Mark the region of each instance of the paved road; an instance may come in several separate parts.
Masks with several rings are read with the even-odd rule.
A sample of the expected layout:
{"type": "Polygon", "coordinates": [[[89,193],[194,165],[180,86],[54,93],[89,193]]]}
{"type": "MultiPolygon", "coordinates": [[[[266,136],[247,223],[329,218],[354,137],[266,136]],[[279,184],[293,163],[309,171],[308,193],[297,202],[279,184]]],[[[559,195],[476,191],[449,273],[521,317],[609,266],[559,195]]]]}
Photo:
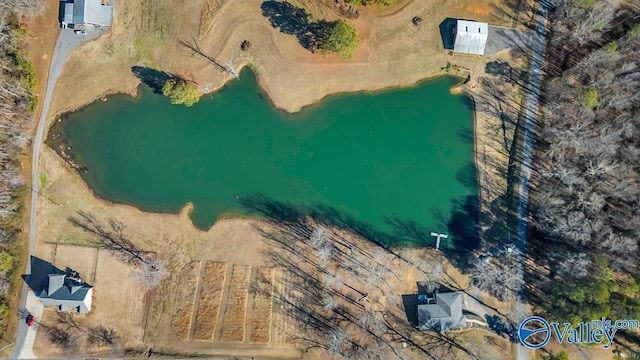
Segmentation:
{"type": "MultiPolygon", "coordinates": [[[[522,167],[519,186],[518,226],[516,246],[519,250],[522,257],[520,264],[523,276],[525,275],[524,264],[526,250],[527,232],[529,217],[528,205],[530,180],[531,180],[534,137],[533,129],[538,118],[540,90],[545,53],[545,41],[547,34],[547,21],[548,9],[545,1],[541,1],[537,14],[537,26],[535,30],[535,34],[529,47],[533,52],[529,85],[529,93],[525,113],[524,138],[521,157],[522,167]]],[[[517,297],[516,312],[520,316],[525,313],[526,296],[524,284],[517,297]]],[[[530,359],[528,349],[522,345],[518,343],[517,360],[530,359]]],[[[519,323],[524,319],[518,319],[519,323]]]]}
{"type": "MultiPolygon", "coordinates": [[[[34,255],[37,225],[36,219],[39,187],[38,161],[43,139],[44,131],[51,101],[56,82],[62,71],[68,55],[70,51],[82,43],[96,38],[105,32],[106,29],[87,27],[85,36],[76,35],[71,29],[61,30],[51,60],[48,79],[41,114],[38,122],[36,134],[33,141],[32,189],[29,236],[29,256],[34,255]]],[[[37,327],[28,327],[23,319],[20,318],[15,347],[8,359],[22,359],[35,358],[32,351],[33,342],[37,331],[37,327]]],[[[27,290],[27,286],[23,284],[19,309],[25,309],[37,319],[42,318],[43,307],[32,292],[27,290]]],[[[30,261],[27,261],[27,273],[30,273],[30,261]]]]}

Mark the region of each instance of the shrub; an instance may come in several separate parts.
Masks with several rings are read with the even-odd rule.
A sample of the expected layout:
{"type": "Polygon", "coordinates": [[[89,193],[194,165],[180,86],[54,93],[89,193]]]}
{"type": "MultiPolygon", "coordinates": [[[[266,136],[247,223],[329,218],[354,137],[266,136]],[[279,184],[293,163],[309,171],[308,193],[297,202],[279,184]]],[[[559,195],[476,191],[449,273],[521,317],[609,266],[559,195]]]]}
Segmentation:
{"type": "Polygon", "coordinates": [[[344,59],[350,59],[352,56],[359,43],[359,38],[354,28],[342,19],[334,22],[327,23],[325,28],[321,35],[321,43],[319,47],[320,51],[325,54],[336,53],[344,59]]]}
{"type": "Polygon", "coordinates": [[[7,272],[11,270],[13,267],[13,259],[10,253],[3,251],[1,252],[0,253],[0,270],[7,272]]]}
{"type": "Polygon", "coordinates": [[[605,50],[606,50],[610,52],[616,52],[618,48],[617,42],[613,41],[608,43],[604,46],[605,50]]]}
{"type": "Polygon", "coordinates": [[[3,301],[1,302],[0,303],[0,321],[2,321],[6,319],[8,317],[9,313],[9,308],[7,304],[3,301]]]}
{"type": "Polygon", "coordinates": [[[596,88],[594,87],[589,87],[591,88],[584,89],[581,96],[580,100],[581,104],[590,109],[595,109],[598,105],[598,92],[596,88]]]}
{"type": "Polygon", "coordinates": [[[195,84],[187,82],[181,79],[171,79],[166,81],[162,89],[163,94],[169,98],[172,104],[183,104],[187,106],[191,106],[199,101],[199,94],[197,86],[195,84]]]}

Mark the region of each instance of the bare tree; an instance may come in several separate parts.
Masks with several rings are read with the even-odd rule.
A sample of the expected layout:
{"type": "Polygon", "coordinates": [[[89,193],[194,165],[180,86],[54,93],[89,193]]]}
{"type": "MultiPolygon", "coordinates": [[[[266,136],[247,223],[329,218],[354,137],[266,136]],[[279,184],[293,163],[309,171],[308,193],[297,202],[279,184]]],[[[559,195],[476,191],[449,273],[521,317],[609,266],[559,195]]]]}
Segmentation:
{"type": "Polygon", "coordinates": [[[74,225],[93,235],[98,244],[121,256],[126,261],[130,263],[149,263],[150,261],[146,252],[136,246],[124,233],[125,225],[114,219],[108,219],[108,227],[105,227],[100,221],[96,219],[94,215],[83,211],[77,211],[77,217],[71,216],[68,220],[74,225]]]}
{"type": "Polygon", "coordinates": [[[118,335],[114,329],[105,327],[100,325],[101,326],[94,327],[90,329],[87,338],[88,341],[93,344],[103,346],[115,346],[119,339],[118,335]]]}
{"type": "Polygon", "coordinates": [[[78,347],[78,338],[72,334],[69,330],[62,329],[61,327],[48,327],[47,330],[47,335],[50,342],[61,347],[67,351],[65,352],[74,352],[78,347]]]}
{"type": "Polygon", "coordinates": [[[65,312],[60,311],[57,314],[56,322],[58,323],[58,327],[63,328],[68,331],[72,329],[83,332],[86,332],[80,324],[77,319],[76,314],[67,311],[65,312]]]}
{"type": "Polygon", "coordinates": [[[347,329],[343,327],[335,327],[328,330],[326,337],[326,344],[327,350],[331,353],[335,355],[342,356],[348,358],[352,352],[353,349],[352,344],[347,333],[347,329]]]}
{"type": "Polygon", "coordinates": [[[322,304],[325,311],[331,311],[337,308],[337,303],[334,297],[328,294],[324,294],[322,298],[322,304]]]}
{"type": "Polygon", "coordinates": [[[153,259],[146,262],[141,263],[136,269],[132,270],[131,274],[135,282],[149,290],[150,290],[158,286],[161,282],[168,274],[165,262],[159,259],[153,259]]]}

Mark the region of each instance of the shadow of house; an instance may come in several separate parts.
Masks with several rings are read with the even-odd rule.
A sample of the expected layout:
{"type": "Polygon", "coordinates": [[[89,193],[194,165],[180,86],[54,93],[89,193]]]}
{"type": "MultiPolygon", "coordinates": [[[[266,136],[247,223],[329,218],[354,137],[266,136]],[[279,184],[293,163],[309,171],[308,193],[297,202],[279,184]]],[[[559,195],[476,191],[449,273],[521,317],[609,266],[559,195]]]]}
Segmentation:
{"type": "Polygon", "coordinates": [[[418,325],[418,317],[417,313],[418,299],[417,301],[418,295],[414,294],[405,294],[407,295],[402,295],[402,299],[405,312],[408,321],[412,326],[417,327],[418,325]]]}
{"type": "Polygon", "coordinates": [[[61,311],[65,311],[73,309],[80,313],[85,313],[91,311],[93,287],[80,279],[75,272],[66,272],[57,268],[50,263],[34,256],[31,256],[31,274],[23,275],[23,279],[39,299],[46,306],[56,306],[61,311]]]}
{"type": "Polygon", "coordinates": [[[447,50],[453,50],[454,44],[455,31],[457,19],[451,18],[447,18],[441,22],[439,26],[441,38],[442,40],[443,48],[447,50]]]}

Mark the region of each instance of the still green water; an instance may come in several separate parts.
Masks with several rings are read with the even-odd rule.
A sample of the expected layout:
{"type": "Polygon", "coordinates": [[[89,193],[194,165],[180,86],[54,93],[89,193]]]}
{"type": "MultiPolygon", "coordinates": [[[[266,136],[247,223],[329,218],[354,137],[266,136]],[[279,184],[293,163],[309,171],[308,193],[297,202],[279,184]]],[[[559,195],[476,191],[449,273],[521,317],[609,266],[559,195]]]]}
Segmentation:
{"type": "MultiPolygon", "coordinates": [[[[388,234],[400,233],[410,225],[424,231],[457,233],[452,213],[477,195],[476,176],[473,160],[473,105],[468,97],[451,95],[449,89],[459,80],[448,77],[439,78],[411,88],[334,96],[298,113],[290,114],[275,109],[259,88],[253,72],[245,70],[238,80],[190,108],[170,104],[167,98],[144,86],[138,99],[123,95],[111,96],[107,102],[97,102],[77,112],[67,115],[56,131],[72,148],[72,153],[89,171],[84,178],[97,195],[111,201],[131,204],[148,211],[176,213],[189,202],[195,206],[190,216],[197,227],[207,228],[221,216],[249,214],[242,204],[251,194],[260,194],[273,201],[331,210],[374,230],[388,234]],[[388,223],[390,218],[395,220],[395,226],[388,223]]],[[[412,240],[399,235],[405,242],[412,240]]]]}

